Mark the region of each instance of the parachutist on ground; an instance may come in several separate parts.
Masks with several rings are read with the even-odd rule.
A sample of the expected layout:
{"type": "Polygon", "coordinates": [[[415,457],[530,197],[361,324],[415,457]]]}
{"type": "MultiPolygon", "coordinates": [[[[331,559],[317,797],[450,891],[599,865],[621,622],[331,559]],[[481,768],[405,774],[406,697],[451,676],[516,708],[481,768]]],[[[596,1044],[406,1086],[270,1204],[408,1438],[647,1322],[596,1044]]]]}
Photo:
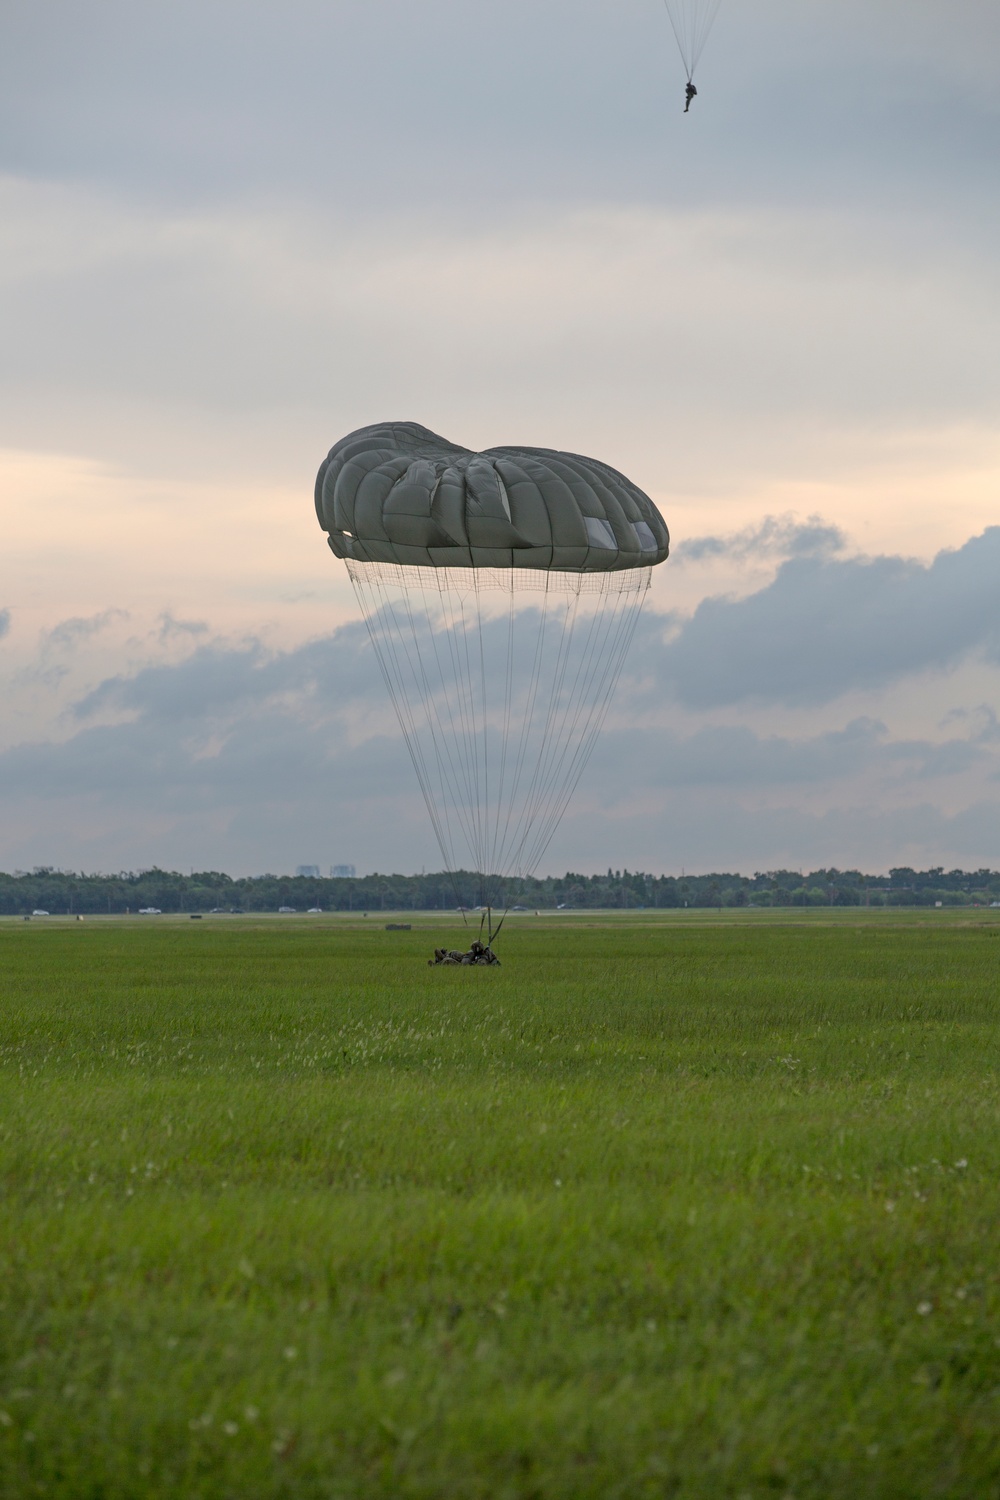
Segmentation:
{"type": "Polygon", "coordinates": [[[477,940],[472,943],[470,950],[463,952],[441,948],[434,950],[435,955],[433,959],[428,961],[428,966],[443,965],[464,965],[499,966],[500,962],[489,945],[477,940]]]}

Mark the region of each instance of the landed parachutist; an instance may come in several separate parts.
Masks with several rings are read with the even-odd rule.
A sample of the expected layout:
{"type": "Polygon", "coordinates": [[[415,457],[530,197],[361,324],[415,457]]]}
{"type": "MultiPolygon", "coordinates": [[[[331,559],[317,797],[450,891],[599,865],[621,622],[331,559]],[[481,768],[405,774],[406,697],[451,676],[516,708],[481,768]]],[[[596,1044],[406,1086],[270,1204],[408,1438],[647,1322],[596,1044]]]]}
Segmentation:
{"type": "Polygon", "coordinates": [[[442,948],[434,950],[434,958],[428,961],[429,966],[442,965],[457,966],[474,966],[478,965],[499,966],[500,961],[493,952],[490,945],[477,940],[473,942],[469,951],[465,953],[455,950],[442,948]]]}
{"type": "Polygon", "coordinates": [[[685,94],[685,102],[684,113],[689,112],[692,100],[696,97],[698,91],[692,81],[689,80],[686,85],[685,94]]]}

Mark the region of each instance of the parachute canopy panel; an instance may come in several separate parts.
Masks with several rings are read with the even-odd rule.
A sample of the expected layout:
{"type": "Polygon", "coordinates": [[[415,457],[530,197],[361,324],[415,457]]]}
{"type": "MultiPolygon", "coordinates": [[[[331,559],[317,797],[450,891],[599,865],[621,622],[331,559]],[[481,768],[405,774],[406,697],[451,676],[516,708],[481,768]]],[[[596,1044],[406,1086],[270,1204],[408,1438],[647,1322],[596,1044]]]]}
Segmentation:
{"type": "Polygon", "coordinates": [[[317,515],[335,555],[352,561],[432,568],[519,569],[584,573],[604,573],[655,566],[669,555],[667,526],[653,502],[625,476],[597,460],[554,450],[525,447],[497,447],[477,453],[451,443],[414,422],[388,422],[359,429],[336,443],[319,470],[315,494],[317,515]]]}

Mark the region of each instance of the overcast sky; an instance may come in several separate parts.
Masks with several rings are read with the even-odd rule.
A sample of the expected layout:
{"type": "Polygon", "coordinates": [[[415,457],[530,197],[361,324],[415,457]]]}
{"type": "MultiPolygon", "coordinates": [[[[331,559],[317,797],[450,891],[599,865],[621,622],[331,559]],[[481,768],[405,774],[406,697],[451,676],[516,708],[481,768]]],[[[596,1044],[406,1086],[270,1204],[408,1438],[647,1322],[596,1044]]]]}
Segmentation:
{"type": "Polygon", "coordinates": [[[338,436],[368,421],[412,418],[471,448],[518,441],[591,453],[624,470],[657,500],[674,534],[605,739],[546,861],[554,870],[638,866],[653,870],[1000,863],[1000,255],[1000,19],[995,0],[724,0],[684,116],[683,75],[662,0],[238,0],[152,4],[7,0],[0,17],[0,868],[190,866],[252,872],[316,862],[411,870],[440,861],[393,724],[372,709],[354,596],[315,523],[310,492],[318,462],[338,436]]]}

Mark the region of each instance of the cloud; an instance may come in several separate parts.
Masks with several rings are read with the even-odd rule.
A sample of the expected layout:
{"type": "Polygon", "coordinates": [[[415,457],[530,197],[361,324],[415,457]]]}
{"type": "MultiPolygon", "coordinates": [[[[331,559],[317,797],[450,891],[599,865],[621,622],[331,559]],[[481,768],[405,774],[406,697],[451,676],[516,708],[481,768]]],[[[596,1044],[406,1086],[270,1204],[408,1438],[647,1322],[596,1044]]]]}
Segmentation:
{"type": "Polygon", "coordinates": [[[669,643],[663,655],[657,680],[687,707],[697,709],[756,702],[800,706],[827,703],[848,692],[880,688],[915,672],[949,669],[975,651],[995,658],[1000,650],[1000,527],[993,527],[957,550],[940,551],[929,566],[899,557],[854,558],[798,557],[783,563],[773,583],[744,599],[712,598],[702,602],[669,643]]]}
{"type": "Polygon", "coordinates": [[[360,620],[341,627],[333,635],[286,652],[270,653],[258,639],[235,645],[217,639],[197,649],[178,663],[155,664],[106,679],[75,703],[73,713],[80,722],[107,714],[126,714],[152,724],[189,724],[194,720],[217,726],[235,713],[257,713],[278,700],[328,713],[364,702],[383,702],[384,686],[371,650],[367,629],[360,620]]]}
{"type": "Polygon", "coordinates": [[[115,867],[166,860],[206,859],[216,867],[255,869],[300,863],[318,847],[322,862],[361,847],[377,852],[376,862],[428,862],[433,844],[403,743],[399,737],[379,678],[376,714],[391,732],[379,733],[377,721],[353,737],[350,723],[375,685],[357,669],[350,626],[335,640],[316,641],[294,651],[270,655],[256,641],[234,647],[215,641],[174,666],[148,667],[107,680],[77,704],[77,731],[65,740],[21,744],[0,754],[0,862],[23,864],[23,847],[70,849],[77,865],[115,867]],[[94,722],[101,716],[119,716],[117,722],[94,722]]]}
{"type": "Polygon", "coordinates": [[[778,516],[767,516],[760,522],[727,535],[694,537],[679,542],[672,555],[675,563],[698,562],[723,558],[735,562],[753,561],[757,558],[792,557],[828,555],[844,550],[848,539],[842,529],[817,515],[811,516],[803,523],[790,514],[778,516]]]}
{"type": "Polygon", "coordinates": [[[892,780],[960,775],[989,756],[981,741],[954,737],[943,742],[920,739],[893,739],[884,723],[860,716],[838,730],[797,736],[760,734],[746,726],[706,726],[685,735],[663,728],[605,732],[595,754],[593,782],[601,784],[601,800],[608,806],[627,801],[635,789],[704,788],[752,789],[759,787],[784,788],[832,785],[876,774],[892,780]]]}
{"type": "Polygon", "coordinates": [[[10,629],[11,623],[11,613],[9,609],[4,608],[0,610],[0,639],[7,635],[10,629]]]}
{"type": "Polygon", "coordinates": [[[621,851],[621,861],[631,868],[678,873],[684,868],[691,872],[838,868],[887,872],[892,866],[996,868],[1000,834],[1000,802],[994,794],[971,797],[958,808],[945,807],[931,797],[909,799],[903,804],[887,805],[878,797],[864,797],[827,805],[791,800],[778,805],[759,803],[716,788],[696,795],[685,788],[655,806],[605,809],[580,797],[579,819],[564,828],[547,863],[552,870],[572,869],[595,870],[620,863],[612,851],[621,851]]]}
{"type": "Polygon", "coordinates": [[[42,652],[63,651],[70,650],[99,633],[115,622],[127,620],[130,612],[117,608],[109,608],[88,617],[72,617],[60,622],[44,634],[42,640],[42,652]]]}
{"type": "Polygon", "coordinates": [[[211,631],[209,625],[205,621],[177,619],[168,610],[159,615],[157,637],[160,644],[164,645],[173,640],[186,640],[203,637],[211,631]]]}
{"type": "Polygon", "coordinates": [[[168,9],[116,4],[62,8],[56,32],[33,0],[8,0],[7,44],[0,58],[8,159],[17,170],[49,177],[79,175],[182,198],[261,186],[284,192],[291,186],[341,201],[409,200],[597,194],[631,199],[655,189],[685,199],[722,193],[853,194],[879,176],[897,185],[931,173],[948,193],[995,157],[996,26],[990,0],[951,0],[946,10],[925,0],[889,4],[789,5],[773,0],[724,9],[706,52],[698,116],[681,119],[682,73],[664,11],[638,1],[509,0],[502,6],[468,4],[468,0],[370,1],[287,0],[279,10],[254,0],[178,1],[168,9]],[[429,76],[448,79],[448,87],[427,89],[429,76]],[[666,135],[670,171],[662,171],[666,135]]]}
{"type": "MultiPolygon", "coordinates": [[[[348,785],[355,800],[385,797],[388,786],[416,799],[406,753],[368,647],[367,635],[347,626],[330,638],[270,657],[259,643],[233,648],[217,642],[178,664],[149,667],[107,681],[77,704],[78,720],[124,712],[126,719],[83,728],[62,744],[24,746],[8,751],[0,762],[5,787],[20,794],[59,796],[69,791],[97,792],[120,799],[137,793],[180,808],[188,797],[228,805],[293,796],[304,801],[328,788],[348,785]]],[[[988,754],[981,737],[893,740],[885,724],[862,716],[838,730],[803,736],[762,735],[745,726],[706,726],[684,735],[667,727],[607,730],[598,744],[591,779],[608,805],[628,799],[637,789],[786,787],[848,780],[872,771],[927,776],[960,774],[988,754]]]]}
{"type": "Polygon", "coordinates": [[[987,744],[1000,743],[1000,720],[992,706],[984,703],[973,709],[955,708],[943,717],[941,727],[946,728],[956,723],[969,725],[969,738],[973,743],[987,744]]]}
{"type": "MultiPolygon", "coordinates": [[[[340,853],[364,867],[416,868],[437,858],[416,782],[362,623],[353,621],[328,636],[279,652],[256,640],[209,639],[180,661],[152,663],[107,678],[76,701],[70,738],[22,744],[0,754],[4,839],[0,857],[22,864],[50,856],[64,863],[130,865],[144,860],[248,869],[330,860],[340,853]]],[[[952,713],[936,737],[894,735],[878,718],[854,717],[840,727],[770,734],[740,723],[678,727],[661,701],[659,723],[631,723],[630,697],[648,690],[648,678],[671,677],[674,651],[663,617],[650,616],[617,714],[613,715],[551,856],[584,867],[606,865],[611,856],[671,868],[674,849],[694,868],[696,823],[714,864],[795,862],[791,829],[800,829],[799,857],[823,864],[845,859],[843,841],[825,852],[816,841],[834,825],[820,819],[820,804],[839,806],[858,840],[848,863],[865,863],[866,850],[883,846],[860,839],[856,810],[865,804],[878,805],[881,828],[899,802],[973,800],[997,769],[995,719],[987,706],[952,713]],[[722,860],[727,826],[732,830],[731,854],[722,860]],[[761,842],[748,854],[751,827],[761,842]]],[[[884,558],[892,579],[934,581],[941,558],[929,568],[884,558]]],[[[850,586],[853,563],[822,557],[797,560],[786,565],[844,569],[850,586]]],[[[937,851],[926,845],[926,857],[953,858],[951,844],[937,851]]],[[[487,626],[485,651],[491,630],[506,634],[500,619],[487,626]]]]}
{"type": "MultiPolygon", "coordinates": [[[[672,434],[671,469],[684,461],[691,438],[688,412],[707,406],[728,438],[777,404],[800,420],[957,422],[989,417],[999,384],[982,306],[993,297],[995,246],[969,251],[957,266],[949,246],[902,214],[877,228],[794,205],[769,211],[648,204],[512,205],[502,218],[391,208],[346,219],[313,203],[275,207],[244,203],[173,213],[76,189],[0,180],[0,204],[21,238],[0,251],[0,278],[10,291],[0,379],[43,405],[68,390],[140,415],[142,402],[156,401],[167,415],[239,416],[245,434],[247,411],[353,409],[367,402],[409,414],[415,390],[431,406],[447,400],[492,417],[507,422],[562,385],[568,394],[553,410],[634,404],[672,434]],[[478,404],[458,376],[471,343],[489,345],[491,358],[474,385],[486,393],[478,404]],[[515,377],[528,385],[520,403],[505,390],[515,377]]],[[[22,417],[10,420],[11,442],[24,443],[22,417]]]]}
{"type": "MultiPolygon", "coordinates": [[[[146,681],[146,708],[128,722],[84,728],[66,743],[26,745],[0,755],[4,836],[0,863],[30,864],[35,853],[86,867],[131,867],[144,861],[249,871],[345,857],[367,869],[415,869],[439,859],[413,773],[395,727],[351,741],[341,717],[277,695],[256,703],[247,695],[227,715],[163,719],[146,681]]],[[[996,805],[974,795],[967,801],[976,813],[948,806],[927,789],[931,775],[957,778],[987,752],[966,742],[894,741],[883,724],[857,719],[838,731],[801,737],[757,735],[745,728],[702,728],[687,736],[670,731],[610,732],[603,742],[545,865],[554,868],[601,868],[616,861],[653,869],[755,868],[799,864],[881,867],[902,863],[995,862],[996,805]]],[[[295,653],[287,653],[285,683],[310,675],[295,653]]],[[[235,673],[246,675],[246,665],[235,652],[235,673]]]]}

